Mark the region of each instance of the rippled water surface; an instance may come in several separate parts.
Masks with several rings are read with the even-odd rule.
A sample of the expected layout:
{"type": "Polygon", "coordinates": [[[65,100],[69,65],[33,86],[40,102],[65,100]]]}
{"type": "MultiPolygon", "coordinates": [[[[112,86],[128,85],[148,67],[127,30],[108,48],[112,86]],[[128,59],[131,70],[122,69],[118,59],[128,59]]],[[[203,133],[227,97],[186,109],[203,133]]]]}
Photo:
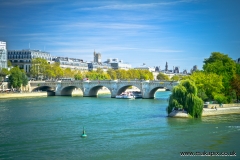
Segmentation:
{"type": "MultiPolygon", "coordinates": [[[[114,159],[159,159],[194,158],[192,157],[180,157],[180,152],[201,152],[205,151],[226,152],[235,151],[238,157],[204,157],[210,159],[240,159],[240,115],[227,115],[207,117],[200,119],[190,119],[168,118],[166,113],[167,99],[169,96],[170,92],[157,92],[154,99],[146,99],[126,100],[110,98],[110,95],[101,95],[97,98],[79,97],[62,97],[58,96],[54,97],[29,98],[9,99],[0,99],[0,159],[95,159],[99,160],[114,159]],[[87,138],[80,138],[83,126],[85,127],[87,138]]],[[[202,159],[202,157],[193,157],[196,159],[202,159]]]]}

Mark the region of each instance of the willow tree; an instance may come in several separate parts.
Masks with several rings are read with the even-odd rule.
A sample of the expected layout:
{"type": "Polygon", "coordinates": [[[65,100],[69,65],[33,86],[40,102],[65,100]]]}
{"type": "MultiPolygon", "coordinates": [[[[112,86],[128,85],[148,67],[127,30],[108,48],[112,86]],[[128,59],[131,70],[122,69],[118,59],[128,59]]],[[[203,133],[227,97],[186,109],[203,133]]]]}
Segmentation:
{"type": "Polygon", "coordinates": [[[169,104],[167,108],[169,114],[170,113],[171,113],[173,109],[183,109],[187,111],[192,117],[196,118],[201,117],[202,113],[203,105],[203,101],[197,95],[197,88],[194,82],[190,80],[183,80],[178,86],[174,87],[174,88],[169,100],[169,104]]]}

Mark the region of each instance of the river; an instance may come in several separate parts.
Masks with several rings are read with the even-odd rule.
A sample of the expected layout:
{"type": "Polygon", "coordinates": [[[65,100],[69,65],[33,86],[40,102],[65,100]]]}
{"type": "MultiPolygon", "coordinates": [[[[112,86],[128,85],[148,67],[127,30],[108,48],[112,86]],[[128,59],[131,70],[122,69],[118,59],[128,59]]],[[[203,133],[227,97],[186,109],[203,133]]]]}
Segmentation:
{"type": "MultiPolygon", "coordinates": [[[[141,99],[131,100],[110,98],[110,95],[101,95],[97,98],[83,97],[65,97],[61,96],[30,98],[0,99],[0,159],[83,159],[87,160],[128,159],[177,159],[175,158],[184,159],[193,157],[181,157],[179,152],[235,152],[237,156],[227,157],[204,157],[210,159],[240,159],[240,115],[226,115],[207,117],[200,119],[192,119],[168,118],[166,111],[167,102],[170,92],[157,92],[154,99],[141,99]],[[82,130],[85,127],[87,138],[81,138],[82,130]]],[[[199,156],[193,158],[198,159],[204,158],[199,156]]]]}

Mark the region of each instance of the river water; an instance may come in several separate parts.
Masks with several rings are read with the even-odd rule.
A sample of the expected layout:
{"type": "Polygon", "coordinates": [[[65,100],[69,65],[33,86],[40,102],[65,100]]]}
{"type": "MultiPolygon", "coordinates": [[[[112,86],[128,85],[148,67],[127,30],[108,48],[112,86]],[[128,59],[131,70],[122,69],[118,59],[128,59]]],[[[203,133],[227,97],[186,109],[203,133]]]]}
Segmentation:
{"type": "MultiPolygon", "coordinates": [[[[97,98],[83,97],[62,97],[58,96],[52,97],[5,99],[0,99],[0,159],[91,159],[101,160],[112,159],[184,159],[192,157],[181,157],[179,152],[235,152],[237,156],[231,157],[204,157],[208,159],[240,159],[240,115],[227,115],[207,117],[200,119],[192,119],[168,118],[166,111],[167,102],[170,92],[157,92],[154,99],[141,99],[131,100],[110,98],[110,95],[101,95],[97,98]],[[82,130],[85,127],[87,138],[81,138],[82,130]]],[[[195,159],[203,159],[203,157],[194,157],[195,159]]]]}

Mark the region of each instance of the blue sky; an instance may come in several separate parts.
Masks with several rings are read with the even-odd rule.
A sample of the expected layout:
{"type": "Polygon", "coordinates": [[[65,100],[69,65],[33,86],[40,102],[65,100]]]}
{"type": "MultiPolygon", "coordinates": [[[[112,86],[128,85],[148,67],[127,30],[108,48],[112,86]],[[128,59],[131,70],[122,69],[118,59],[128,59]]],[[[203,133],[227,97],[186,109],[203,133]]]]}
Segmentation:
{"type": "Polygon", "coordinates": [[[106,60],[109,58],[117,58],[129,63],[134,67],[142,65],[144,63],[149,66],[160,66],[163,70],[167,60],[170,69],[174,66],[179,66],[181,71],[184,69],[190,70],[195,65],[202,68],[204,58],[208,58],[212,52],[217,51],[227,54],[235,60],[240,57],[240,1],[236,0],[140,0],[111,0],[106,1],[102,0],[35,0],[2,0],[0,7],[0,41],[6,41],[8,50],[19,49],[25,49],[29,48],[29,42],[31,49],[36,49],[48,51],[54,56],[62,56],[66,57],[79,58],[85,61],[92,61],[94,49],[102,54],[102,60],[106,60]]]}

